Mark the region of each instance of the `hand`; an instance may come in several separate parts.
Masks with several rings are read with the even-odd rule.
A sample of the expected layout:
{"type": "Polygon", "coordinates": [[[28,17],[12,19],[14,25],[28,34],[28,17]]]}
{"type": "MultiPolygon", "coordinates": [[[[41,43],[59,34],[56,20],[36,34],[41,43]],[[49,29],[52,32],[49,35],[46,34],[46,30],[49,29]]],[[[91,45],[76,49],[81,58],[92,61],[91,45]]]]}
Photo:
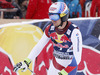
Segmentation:
{"type": "Polygon", "coordinates": [[[24,72],[28,69],[29,65],[31,62],[31,60],[27,58],[27,59],[24,60],[24,62],[20,62],[15,65],[13,71],[15,72],[19,72],[17,71],[21,69],[22,72],[24,72]]]}
{"type": "Polygon", "coordinates": [[[62,70],[57,74],[62,75],[68,75],[68,74],[64,69],[62,70]]]}
{"type": "Polygon", "coordinates": [[[21,69],[23,73],[24,72],[26,71],[28,67],[25,62],[20,62],[18,63],[17,63],[14,67],[13,71],[16,72],[18,72],[19,69],[21,69]]]}

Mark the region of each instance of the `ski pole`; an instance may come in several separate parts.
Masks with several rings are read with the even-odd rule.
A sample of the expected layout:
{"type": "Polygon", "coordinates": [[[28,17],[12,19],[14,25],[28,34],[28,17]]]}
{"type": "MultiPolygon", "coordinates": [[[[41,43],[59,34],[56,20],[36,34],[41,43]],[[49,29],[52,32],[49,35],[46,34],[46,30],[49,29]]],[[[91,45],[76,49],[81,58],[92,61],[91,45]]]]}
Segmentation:
{"type": "Polygon", "coordinates": [[[33,71],[28,68],[28,69],[31,73],[36,75],[33,71]]]}

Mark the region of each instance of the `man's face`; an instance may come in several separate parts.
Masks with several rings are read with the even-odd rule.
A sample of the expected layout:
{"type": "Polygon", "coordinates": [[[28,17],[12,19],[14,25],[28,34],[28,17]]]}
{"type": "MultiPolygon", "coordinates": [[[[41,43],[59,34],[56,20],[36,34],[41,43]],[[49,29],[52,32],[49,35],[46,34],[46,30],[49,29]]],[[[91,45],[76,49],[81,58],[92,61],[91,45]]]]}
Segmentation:
{"type": "Polygon", "coordinates": [[[57,20],[58,21],[51,20],[54,26],[56,27],[60,25],[61,23],[61,19],[57,20]]]}
{"type": "Polygon", "coordinates": [[[50,18],[52,22],[55,27],[58,27],[61,23],[60,15],[57,13],[49,13],[49,18],[50,18]]]}

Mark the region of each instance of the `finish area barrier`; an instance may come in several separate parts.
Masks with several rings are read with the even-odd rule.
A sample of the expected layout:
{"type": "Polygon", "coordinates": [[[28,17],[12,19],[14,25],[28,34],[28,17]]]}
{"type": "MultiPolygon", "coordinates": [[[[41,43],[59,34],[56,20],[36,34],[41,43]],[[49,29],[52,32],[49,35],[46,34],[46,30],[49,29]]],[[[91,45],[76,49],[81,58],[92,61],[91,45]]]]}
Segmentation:
{"type": "MultiPolygon", "coordinates": [[[[1,19],[0,22],[0,75],[35,75],[28,70],[25,72],[21,72],[21,70],[18,71],[18,73],[13,72],[13,68],[15,64],[19,62],[24,60],[28,55],[32,49],[38,42],[42,36],[45,29],[51,22],[49,19],[37,20],[9,20],[8,18],[8,21],[4,19],[5,20],[1,19]]],[[[100,65],[97,64],[100,64],[100,29],[100,18],[78,18],[76,19],[69,19],[69,21],[70,21],[78,26],[82,34],[83,42],[82,55],[82,59],[78,67],[77,75],[100,75],[100,65]]],[[[51,41],[52,40],[50,40],[43,49],[41,53],[40,53],[36,59],[36,60],[31,63],[29,68],[38,75],[45,75],[49,74],[47,73],[50,67],[50,61],[52,61],[52,55],[53,57],[52,51],[53,53],[53,47],[51,41]]]]}

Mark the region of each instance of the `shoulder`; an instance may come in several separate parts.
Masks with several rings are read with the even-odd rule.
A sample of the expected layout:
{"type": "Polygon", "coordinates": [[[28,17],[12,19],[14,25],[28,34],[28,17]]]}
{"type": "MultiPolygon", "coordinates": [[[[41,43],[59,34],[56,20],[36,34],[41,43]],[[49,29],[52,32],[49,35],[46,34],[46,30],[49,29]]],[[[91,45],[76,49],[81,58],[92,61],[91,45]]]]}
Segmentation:
{"type": "Polygon", "coordinates": [[[79,27],[75,24],[72,23],[71,25],[72,31],[72,33],[79,33],[80,32],[79,27]]]}
{"type": "Polygon", "coordinates": [[[75,29],[79,29],[79,27],[75,24],[71,22],[69,22],[70,24],[69,29],[74,30],[75,29]]]}
{"type": "Polygon", "coordinates": [[[45,29],[45,34],[49,37],[48,33],[51,28],[52,24],[48,25],[45,29]]]}
{"type": "Polygon", "coordinates": [[[48,25],[45,29],[45,31],[48,31],[50,29],[51,25],[52,24],[48,25]]]}

